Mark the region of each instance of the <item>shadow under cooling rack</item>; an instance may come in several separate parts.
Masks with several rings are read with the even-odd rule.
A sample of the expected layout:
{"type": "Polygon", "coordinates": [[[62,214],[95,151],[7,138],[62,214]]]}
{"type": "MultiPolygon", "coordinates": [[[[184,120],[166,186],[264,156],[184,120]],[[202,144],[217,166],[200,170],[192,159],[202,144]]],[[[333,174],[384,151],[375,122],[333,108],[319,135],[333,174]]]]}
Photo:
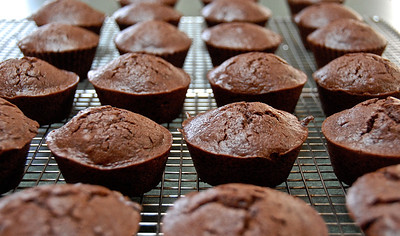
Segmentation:
{"type": "MultiPolygon", "coordinates": [[[[296,108],[295,114],[300,120],[311,114],[316,118],[309,125],[309,137],[303,145],[299,156],[286,182],[275,188],[279,190],[300,198],[315,208],[323,218],[328,226],[330,235],[362,235],[359,229],[350,218],[345,206],[345,198],[347,186],[338,181],[333,171],[326,149],[325,140],[321,132],[321,125],[325,117],[321,109],[314,82],[310,76],[316,69],[312,54],[304,48],[296,28],[289,18],[272,18],[267,26],[272,30],[279,33],[284,37],[284,41],[276,53],[293,66],[305,72],[309,78],[296,108]]],[[[212,92],[205,76],[212,66],[209,56],[200,37],[201,31],[206,26],[202,17],[183,17],[179,26],[193,41],[184,66],[185,71],[191,75],[192,81],[185,102],[182,114],[172,122],[163,125],[170,130],[173,135],[173,146],[166,167],[162,182],[154,189],[140,197],[131,199],[143,205],[141,227],[138,235],[160,235],[160,222],[168,207],[172,206],[177,198],[193,191],[200,191],[211,187],[203,182],[199,181],[190,156],[181,134],[177,131],[185,117],[185,112],[194,115],[216,107],[212,92]]],[[[32,142],[28,157],[24,178],[16,191],[38,185],[60,183],[65,183],[63,178],[52,155],[45,144],[45,138],[48,132],[61,126],[67,121],[40,127],[39,133],[32,142]]],[[[34,23],[26,20],[14,21],[8,21],[2,20],[0,24],[0,60],[23,56],[16,45],[19,39],[36,29],[34,23]]],[[[119,55],[113,43],[113,39],[119,30],[112,18],[108,18],[104,25],[101,33],[100,42],[92,68],[96,68],[107,63],[119,55]]],[[[400,36],[389,25],[381,21],[367,18],[367,23],[387,37],[389,44],[383,56],[400,65],[400,36]]],[[[79,84],[70,118],[84,108],[101,105],[93,88],[86,80],[79,84]]]]}

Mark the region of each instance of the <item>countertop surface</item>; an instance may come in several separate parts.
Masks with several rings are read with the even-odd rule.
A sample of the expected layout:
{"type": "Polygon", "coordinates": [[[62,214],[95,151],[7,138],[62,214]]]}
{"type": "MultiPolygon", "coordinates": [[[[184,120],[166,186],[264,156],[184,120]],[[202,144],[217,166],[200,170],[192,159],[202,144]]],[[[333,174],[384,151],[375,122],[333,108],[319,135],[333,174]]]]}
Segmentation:
{"type": "MultiPolygon", "coordinates": [[[[365,16],[372,16],[379,17],[387,22],[391,25],[400,33],[400,14],[396,13],[396,9],[400,9],[400,0],[346,0],[345,4],[365,16]]],[[[7,19],[22,19],[27,17],[37,10],[46,0],[15,0],[11,1],[3,1],[3,5],[0,9],[0,18],[7,19]]],[[[202,7],[202,4],[200,0],[179,0],[175,8],[187,16],[193,16],[200,15],[200,11],[202,7]]],[[[260,3],[268,7],[272,10],[274,16],[288,16],[289,12],[287,7],[286,0],[259,0],[260,3]]],[[[104,12],[111,16],[115,10],[119,8],[119,4],[114,0],[81,0],[104,12]]]]}

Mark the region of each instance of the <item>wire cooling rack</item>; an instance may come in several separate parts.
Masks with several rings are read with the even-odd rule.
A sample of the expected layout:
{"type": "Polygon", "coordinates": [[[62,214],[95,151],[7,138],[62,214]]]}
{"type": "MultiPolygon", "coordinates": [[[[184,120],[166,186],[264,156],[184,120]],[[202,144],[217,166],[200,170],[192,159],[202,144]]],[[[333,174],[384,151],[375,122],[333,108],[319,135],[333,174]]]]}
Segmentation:
{"type": "MultiPolygon", "coordinates": [[[[308,125],[309,137],[303,145],[300,153],[286,182],[275,188],[300,198],[315,208],[324,219],[328,227],[330,235],[362,235],[359,229],[350,218],[345,206],[345,197],[347,186],[338,181],[333,172],[326,148],[325,140],[321,132],[321,124],[325,117],[321,109],[315,84],[311,78],[311,74],[316,68],[312,54],[304,48],[296,28],[289,18],[284,17],[270,19],[268,27],[284,36],[284,41],[276,53],[289,62],[293,66],[307,73],[309,79],[303,90],[295,112],[296,116],[300,119],[312,114],[316,119],[308,125]]],[[[202,17],[183,17],[179,27],[189,35],[193,42],[185,63],[184,68],[191,76],[192,82],[186,98],[182,114],[172,122],[163,125],[170,130],[173,136],[173,145],[162,180],[158,186],[141,197],[131,199],[140,203],[143,207],[141,226],[138,235],[162,235],[160,222],[168,207],[172,206],[175,200],[179,197],[193,191],[201,191],[211,187],[203,182],[199,181],[188,151],[181,134],[177,131],[185,117],[185,112],[194,115],[216,107],[211,88],[205,78],[206,72],[212,68],[210,59],[203,43],[200,38],[201,31],[206,26],[202,17]]],[[[45,138],[48,132],[62,126],[66,121],[45,126],[39,128],[39,134],[33,139],[27,160],[24,177],[18,188],[6,194],[39,185],[48,184],[64,183],[64,180],[51,153],[45,143],[45,138]]],[[[10,21],[0,20],[0,60],[22,56],[16,44],[21,38],[36,29],[34,23],[26,20],[10,21]]],[[[92,68],[96,68],[107,63],[119,55],[113,43],[113,39],[119,30],[112,18],[108,18],[103,27],[101,34],[100,43],[92,68]]],[[[367,23],[380,32],[388,39],[389,44],[383,56],[400,65],[400,35],[384,22],[376,18],[366,18],[367,23]]],[[[88,107],[99,106],[100,103],[93,88],[86,80],[79,84],[70,118],[79,111],[88,107]]]]}

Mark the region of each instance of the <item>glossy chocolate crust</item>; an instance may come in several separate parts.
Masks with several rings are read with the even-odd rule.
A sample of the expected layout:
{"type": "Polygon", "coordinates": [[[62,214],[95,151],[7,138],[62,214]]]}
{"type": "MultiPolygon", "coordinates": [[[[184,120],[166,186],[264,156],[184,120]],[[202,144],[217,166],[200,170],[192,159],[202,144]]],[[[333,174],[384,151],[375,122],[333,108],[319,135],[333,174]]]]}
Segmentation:
{"type": "Polygon", "coordinates": [[[46,61],[58,68],[74,72],[82,79],[86,78],[87,74],[91,67],[99,41],[99,36],[92,32],[83,28],[75,26],[59,23],[50,23],[40,27],[19,41],[17,45],[25,56],[36,57],[46,61]]]}
{"type": "Polygon", "coordinates": [[[108,106],[102,106],[83,110],[62,127],[49,133],[46,139],[49,148],[52,152],[65,179],[69,183],[79,182],[102,185],[121,192],[127,195],[139,195],[150,190],[157,185],[161,178],[169,152],[172,146],[172,135],[166,128],[143,116],[129,111],[108,106]]]}
{"type": "Polygon", "coordinates": [[[329,155],[331,160],[334,171],[339,180],[347,184],[351,185],[356,179],[364,174],[371,172],[383,167],[400,163],[400,99],[389,97],[386,99],[371,99],[361,103],[350,109],[335,114],[327,118],[322,125],[322,130],[327,142],[329,155]]]}
{"type": "Polygon", "coordinates": [[[234,0],[216,0],[206,6],[202,9],[201,14],[205,19],[208,26],[210,27],[221,23],[234,22],[245,22],[257,24],[261,26],[265,26],[272,14],[271,10],[264,6],[252,1],[234,0]]]}
{"type": "Polygon", "coordinates": [[[9,59],[0,63],[0,97],[6,99],[19,107],[24,113],[28,117],[37,121],[41,124],[49,124],[67,118],[71,111],[74,97],[77,86],[79,82],[79,77],[74,73],[59,69],[50,64],[45,61],[32,57],[25,57],[16,59],[9,59]]]}
{"type": "Polygon", "coordinates": [[[119,9],[112,15],[121,30],[126,28],[139,22],[150,20],[158,20],[167,22],[177,27],[182,16],[182,14],[173,8],[167,5],[159,3],[144,2],[142,3],[132,4],[119,9]]]}
{"type": "Polygon", "coordinates": [[[162,231],[165,236],[182,235],[214,235],[218,236],[227,235],[235,236],[246,235],[286,235],[309,236],[327,236],[328,232],[324,221],[314,209],[301,200],[293,197],[287,194],[273,189],[260,187],[252,185],[240,184],[235,183],[222,185],[199,192],[193,192],[188,194],[183,198],[178,199],[174,204],[167,212],[163,219],[162,231]]]}
{"type": "Polygon", "coordinates": [[[100,186],[81,184],[72,185],[68,184],[58,184],[56,185],[46,185],[30,188],[25,190],[5,197],[0,200],[0,234],[5,236],[20,235],[40,235],[45,236],[68,235],[135,235],[139,228],[141,205],[130,201],[119,193],[112,191],[100,186]]]}
{"type": "Polygon", "coordinates": [[[161,57],[177,67],[183,67],[185,59],[191,45],[192,41],[183,31],[181,31],[176,27],[166,22],[157,20],[150,20],[148,21],[140,22],[118,33],[114,40],[116,46],[121,55],[129,52],[144,53],[150,54],[161,57]]]}
{"type": "Polygon", "coordinates": [[[26,157],[27,156],[31,140],[36,136],[38,132],[39,124],[25,116],[23,113],[18,107],[4,99],[0,98],[0,132],[1,136],[0,143],[0,194],[4,193],[18,186],[22,178],[25,167],[26,157]]]}
{"type": "Polygon", "coordinates": [[[374,54],[366,53],[356,53],[352,54],[347,54],[332,61],[322,68],[313,73],[313,77],[316,82],[323,110],[327,116],[343,110],[348,109],[366,100],[374,98],[385,98],[389,96],[400,98],[400,67],[386,59],[374,54]]]}
{"type": "Polygon", "coordinates": [[[282,42],[282,37],[278,34],[264,27],[246,22],[234,22],[230,23],[224,23],[205,29],[200,36],[206,45],[214,66],[218,66],[231,57],[244,53],[257,51],[262,52],[274,53],[282,42]]]}
{"type": "Polygon", "coordinates": [[[307,139],[308,131],[305,126],[309,121],[302,123],[293,115],[287,112],[277,110],[265,104],[257,102],[248,103],[243,102],[229,104],[189,118],[183,122],[183,127],[181,131],[188,147],[197,172],[201,180],[212,185],[233,182],[249,183],[264,186],[275,186],[285,181],[290,171],[303,143],[307,139]]]}
{"type": "Polygon", "coordinates": [[[143,115],[159,123],[169,122],[180,115],[190,82],[190,76],[183,70],[174,66],[166,61],[158,57],[150,55],[133,53],[127,53],[117,58],[101,68],[89,72],[88,79],[94,86],[101,102],[104,105],[110,105],[129,110],[143,115]]]}
{"type": "Polygon", "coordinates": [[[100,31],[106,16],[105,13],[99,11],[93,8],[87,4],[81,1],[77,0],[53,0],[48,2],[39,9],[31,18],[39,26],[54,22],[68,24],[82,27],[92,31],[97,34],[100,34],[100,31]]]}
{"type": "Polygon", "coordinates": [[[374,172],[363,175],[349,188],[346,199],[346,204],[351,216],[364,232],[366,236],[383,235],[400,235],[400,224],[398,220],[400,217],[400,208],[399,204],[400,198],[400,165],[393,165],[378,170],[374,172]]]}
{"type": "Polygon", "coordinates": [[[365,23],[358,20],[350,19],[340,19],[316,30],[314,32],[307,36],[307,42],[313,53],[318,67],[322,67],[331,61],[345,54],[361,52],[372,53],[381,56],[386,47],[387,41],[383,35],[373,29],[372,27],[365,23]]]}
{"type": "Polygon", "coordinates": [[[270,53],[253,52],[238,55],[229,59],[219,66],[213,69],[207,73],[207,77],[211,85],[218,106],[222,106],[229,103],[242,101],[253,102],[257,101],[265,103],[277,109],[290,112],[294,112],[295,108],[303,87],[307,80],[307,75],[303,72],[291,66],[280,57],[270,53]]]}

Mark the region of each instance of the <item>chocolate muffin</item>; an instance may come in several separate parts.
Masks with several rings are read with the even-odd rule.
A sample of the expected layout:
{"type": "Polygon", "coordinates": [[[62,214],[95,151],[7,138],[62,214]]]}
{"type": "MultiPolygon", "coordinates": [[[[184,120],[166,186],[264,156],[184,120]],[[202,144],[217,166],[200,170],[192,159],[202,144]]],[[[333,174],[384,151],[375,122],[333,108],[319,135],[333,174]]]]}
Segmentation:
{"type": "Polygon", "coordinates": [[[316,30],[307,37],[307,42],[313,53],[318,67],[322,67],[334,59],[348,53],[353,53],[360,52],[371,53],[381,55],[385,49],[387,44],[387,41],[384,36],[377,32],[370,26],[365,23],[358,20],[350,19],[341,19],[332,22],[329,24],[316,30]]]}
{"type": "Polygon", "coordinates": [[[306,125],[311,119],[310,117],[301,123],[293,114],[275,109],[263,103],[255,102],[249,103],[243,102],[229,104],[189,118],[183,122],[183,127],[181,131],[185,140],[200,180],[212,185],[236,182],[272,187],[284,182],[287,178],[303,143],[307,139],[308,132],[306,125]]]}
{"type": "Polygon", "coordinates": [[[172,143],[172,135],[167,129],[145,117],[129,111],[108,106],[100,106],[86,109],[80,112],[61,128],[51,131],[46,138],[46,143],[53,154],[64,178],[67,183],[74,183],[78,182],[101,185],[121,192],[125,195],[136,196],[144,193],[155,187],[161,179],[172,143]]]}
{"type": "Polygon", "coordinates": [[[221,64],[226,60],[232,57],[243,53],[252,52],[265,52],[274,53],[282,42],[282,37],[278,34],[264,27],[250,23],[240,22],[234,22],[232,23],[223,23],[204,30],[201,35],[202,40],[205,42],[213,65],[217,66],[221,64]]]}
{"type": "MultiPolygon", "coordinates": [[[[201,0],[201,2],[205,5],[206,5],[214,1],[215,0],[201,0]]],[[[251,0],[249,1],[258,2],[258,0],[257,0],[251,0]]]]}
{"type": "Polygon", "coordinates": [[[163,219],[162,231],[165,236],[180,235],[214,235],[219,236],[228,235],[232,236],[249,235],[286,235],[309,236],[328,236],[328,231],[325,222],[319,214],[310,206],[298,198],[293,197],[283,192],[276,190],[252,185],[233,183],[214,187],[201,192],[193,192],[188,194],[183,198],[179,198],[167,212],[163,219]]]}
{"type": "Polygon", "coordinates": [[[271,16],[271,10],[264,6],[252,1],[234,0],[216,0],[206,6],[201,10],[201,14],[204,18],[206,22],[209,27],[222,23],[235,22],[245,22],[257,24],[261,26],[265,26],[271,16]]]}
{"type": "Polygon", "coordinates": [[[293,17],[298,13],[305,8],[315,4],[322,3],[333,2],[342,4],[343,2],[344,4],[344,0],[287,0],[287,3],[292,16],[293,17]]]}
{"type": "Polygon", "coordinates": [[[259,101],[267,104],[277,109],[290,112],[294,112],[295,108],[303,87],[307,80],[307,75],[303,72],[291,66],[280,57],[270,53],[256,52],[237,55],[227,60],[207,73],[207,77],[212,87],[214,96],[218,106],[222,106],[230,103],[243,101],[252,102],[259,101]]]}
{"type": "Polygon", "coordinates": [[[384,99],[371,99],[361,103],[350,109],[335,114],[327,118],[322,124],[322,131],[326,139],[329,154],[333,169],[339,180],[350,185],[359,177],[365,174],[389,165],[400,164],[400,100],[392,97],[384,99]]]}
{"type": "Polygon", "coordinates": [[[298,27],[302,41],[306,48],[308,48],[307,40],[307,36],[311,33],[317,29],[322,27],[336,20],[341,19],[352,19],[361,21],[363,20],[362,16],[352,9],[342,4],[331,2],[332,3],[327,3],[315,4],[305,8],[301,11],[294,17],[294,21],[298,27]]]}
{"type": "Polygon", "coordinates": [[[37,58],[31,57],[24,57],[17,59],[9,59],[0,63],[0,97],[5,99],[18,106],[24,113],[28,117],[37,121],[42,125],[60,121],[68,117],[72,108],[75,92],[80,79],[75,73],[61,70],[46,62],[37,58]]]}
{"type": "Polygon", "coordinates": [[[0,144],[0,195],[14,188],[16,188],[22,179],[25,167],[26,157],[28,153],[31,141],[38,133],[39,124],[37,122],[27,118],[19,108],[13,104],[1,98],[0,99],[0,133],[1,137],[0,144]]]}
{"type": "Polygon", "coordinates": [[[147,2],[148,3],[159,3],[173,7],[175,6],[178,1],[179,0],[117,0],[121,6],[122,7],[132,4],[147,2]]]}
{"type": "Polygon", "coordinates": [[[41,7],[36,13],[31,16],[31,19],[34,20],[38,27],[50,23],[60,23],[72,25],[82,27],[94,32],[94,33],[99,34],[104,21],[106,16],[105,13],[99,11],[93,8],[87,4],[81,1],[77,0],[51,0],[41,7]]]}
{"type": "Polygon", "coordinates": [[[88,78],[95,88],[102,105],[111,105],[117,107],[126,109],[143,115],[159,123],[169,122],[178,117],[181,112],[186,95],[190,82],[190,76],[183,70],[174,66],[161,58],[151,55],[132,53],[127,53],[115,59],[109,63],[99,68],[88,73],[88,78]]]}
{"type": "Polygon", "coordinates": [[[327,116],[331,115],[335,113],[352,107],[363,101],[373,98],[385,98],[389,96],[400,98],[400,67],[386,59],[374,54],[366,53],[355,53],[353,54],[347,54],[332,61],[325,66],[313,73],[313,77],[316,82],[323,110],[327,116]]]}
{"type": "Polygon", "coordinates": [[[18,42],[18,46],[24,55],[27,56],[36,57],[46,61],[61,69],[74,72],[79,75],[80,79],[86,78],[87,74],[91,67],[99,41],[99,36],[96,34],[80,27],[58,23],[51,23],[42,26],[29,35],[25,37],[18,42]]]}
{"type": "Polygon", "coordinates": [[[184,62],[192,41],[183,31],[181,31],[176,27],[163,21],[153,20],[140,22],[118,33],[114,41],[117,48],[121,55],[122,54],[132,52],[151,54],[162,58],[168,61],[175,66],[179,67],[183,67],[184,62]]]}
{"type": "Polygon", "coordinates": [[[64,184],[62,185],[44,185],[28,189],[5,197],[0,200],[0,234],[3,235],[102,235],[135,235],[139,229],[140,216],[141,206],[123,197],[120,193],[112,191],[100,186],[80,184],[72,185],[64,184]]]}
{"type": "Polygon", "coordinates": [[[122,30],[126,28],[139,22],[150,20],[158,20],[167,22],[174,25],[174,26],[178,26],[182,14],[173,8],[167,5],[160,3],[142,2],[144,3],[131,4],[127,6],[121,8],[116,11],[113,16],[120,29],[122,30]]]}
{"type": "Polygon", "coordinates": [[[400,195],[400,165],[395,165],[379,169],[378,171],[366,174],[357,179],[355,183],[349,188],[346,200],[346,204],[351,216],[364,232],[366,236],[381,235],[396,235],[400,234],[400,225],[398,220],[400,217],[400,207],[399,203],[400,195]]]}

